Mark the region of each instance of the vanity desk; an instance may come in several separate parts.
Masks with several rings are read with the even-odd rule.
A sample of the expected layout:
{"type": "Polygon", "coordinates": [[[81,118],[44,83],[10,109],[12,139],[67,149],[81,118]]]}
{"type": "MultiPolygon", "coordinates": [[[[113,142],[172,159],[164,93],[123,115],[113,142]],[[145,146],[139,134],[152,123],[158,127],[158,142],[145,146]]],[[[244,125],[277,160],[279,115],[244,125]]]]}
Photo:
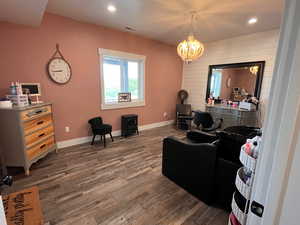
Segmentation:
{"type": "Polygon", "coordinates": [[[259,127],[259,121],[258,112],[257,110],[253,110],[247,111],[249,110],[239,109],[238,107],[234,107],[228,106],[222,104],[218,104],[212,105],[206,104],[206,111],[210,113],[214,119],[219,118],[223,118],[223,121],[222,128],[227,128],[225,127],[244,125],[254,127],[259,127]]]}

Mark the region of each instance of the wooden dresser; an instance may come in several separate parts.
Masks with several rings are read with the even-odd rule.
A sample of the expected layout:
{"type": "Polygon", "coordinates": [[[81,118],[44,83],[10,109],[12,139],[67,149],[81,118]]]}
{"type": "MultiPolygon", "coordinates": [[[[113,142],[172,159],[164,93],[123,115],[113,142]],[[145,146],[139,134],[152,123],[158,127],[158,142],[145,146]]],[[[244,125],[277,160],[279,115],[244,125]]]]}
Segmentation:
{"type": "Polygon", "coordinates": [[[19,167],[23,167],[27,176],[29,174],[29,170],[31,165],[47,155],[50,152],[57,150],[54,133],[54,128],[52,110],[52,105],[49,103],[45,103],[41,104],[37,104],[25,107],[0,108],[0,145],[1,143],[4,159],[5,166],[19,167]]]}

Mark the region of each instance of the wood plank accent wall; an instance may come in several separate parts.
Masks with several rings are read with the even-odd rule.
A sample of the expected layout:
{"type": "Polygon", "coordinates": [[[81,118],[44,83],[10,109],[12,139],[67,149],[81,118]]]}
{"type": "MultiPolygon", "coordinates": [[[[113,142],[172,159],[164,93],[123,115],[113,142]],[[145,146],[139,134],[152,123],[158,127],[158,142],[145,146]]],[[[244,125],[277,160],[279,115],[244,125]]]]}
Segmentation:
{"type": "Polygon", "coordinates": [[[256,61],[265,60],[266,64],[262,87],[261,97],[262,103],[261,111],[262,113],[262,118],[264,117],[265,107],[268,103],[268,99],[276,53],[279,35],[279,29],[247,35],[242,36],[225,40],[207,43],[205,45],[205,54],[199,59],[189,64],[185,64],[183,68],[183,75],[182,88],[187,90],[189,93],[188,103],[192,104],[193,109],[198,109],[205,110],[205,105],[204,107],[206,93],[208,70],[209,65],[256,61]]]}

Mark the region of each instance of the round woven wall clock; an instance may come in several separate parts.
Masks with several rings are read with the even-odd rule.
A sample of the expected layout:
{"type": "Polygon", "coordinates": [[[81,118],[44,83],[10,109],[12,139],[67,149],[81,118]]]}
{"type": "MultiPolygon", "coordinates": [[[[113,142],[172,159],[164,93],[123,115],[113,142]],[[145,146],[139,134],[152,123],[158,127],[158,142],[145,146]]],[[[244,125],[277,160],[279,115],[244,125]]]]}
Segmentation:
{"type": "Polygon", "coordinates": [[[49,61],[47,65],[47,71],[49,76],[52,81],[58,84],[65,84],[69,82],[71,78],[72,74],[71,67],[69,63],[67,61],[63,56],[59,49],[59,45],[57,43],[56,48],[56,50],[54,54],[49,61]]]}

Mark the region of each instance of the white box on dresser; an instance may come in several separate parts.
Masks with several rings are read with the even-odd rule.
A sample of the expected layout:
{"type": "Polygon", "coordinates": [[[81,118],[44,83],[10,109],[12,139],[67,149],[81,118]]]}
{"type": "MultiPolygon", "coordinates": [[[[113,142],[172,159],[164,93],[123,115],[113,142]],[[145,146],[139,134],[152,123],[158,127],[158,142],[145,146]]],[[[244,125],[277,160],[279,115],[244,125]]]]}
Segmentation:
{"type": "Polygon", "coordinates": [[[243,101],[239,103],[239,109],[243,109],[251,111],[252,110],[256,110],[256,105],[252,104],[253,103],[243,102],[243,101]]]}
{"type": "Polygon", "coordinates": [[[22,107],[4,108],[0,109],[0,142],[3,149],[4,163],[6,166],[19,167],[23,167],[27,176],[29,174],[29,170],[32,164],[44,157],[49,153],[57,149],[54,132],[54,128],[52,108],[52,103],[44,103],[42,104],[38,104],[22,107]]]}

